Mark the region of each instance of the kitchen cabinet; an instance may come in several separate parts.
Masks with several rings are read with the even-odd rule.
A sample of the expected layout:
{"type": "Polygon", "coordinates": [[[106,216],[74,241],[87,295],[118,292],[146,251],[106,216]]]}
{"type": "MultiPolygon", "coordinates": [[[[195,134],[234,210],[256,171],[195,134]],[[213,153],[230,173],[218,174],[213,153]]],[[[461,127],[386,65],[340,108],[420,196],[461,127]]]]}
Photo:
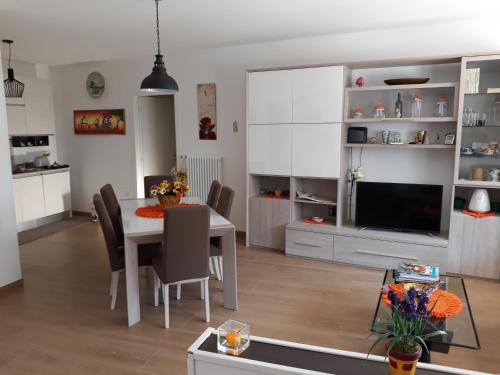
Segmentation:
{"type": "Polygon", "coordinates": [[[250,240],[250,245],[278,249],[285,249],[285,227],[290,221],[290,199],[276,199],[260,196],[250,198],[249,206],[251,223],[250,240]]]}
{"type": "Polygon", "coordinates": [[[13,187],[16,216],[16,220],[18,224],[38,219],[44,216],[45,210],[44,195],[44,191],[42,177],[41,175],[16,179],[13,180],[13,187]]]}
{"type": "Polygon", "coordinates": [[[7,119],[8,131],[9,135],[23,135],[27,134],[27,125],[26,108],[24,104],[7,104],[6,107],[7,119]]]}
{"type": "Polygon", "coordinates": [[[322,67],[299,69],[293,70],[293,123],[325,123],[342,122],[343,94],[346,85],[345,76],[345,68],[341,66],[331,66],[327,67],[322,67]]]}
{"type": "Polygon", "coordinates": [[[43,186],[45,209],[45,216],[48,216],[72,210],[71,209],[71,199],[70,176],[69,172],[46,174],[42,176],[43,180],[43,186]]]}
{"type": "Polygon", "coordinates": [[[54,114],[51,85],[49,80],[31,78],[26,80],[25,89],[24,94],[25,98],[27,126],[27,134],[33,135],[55,134],[54,114]]]}
{"type": "Polygon", "coordinates": [[[276,71],[255,72],[248,74],[248,124],[283,124],[292,122],[292,104],[293,82],[293,72],[290,70],[280,70],[276,71]]]}
{"type": "Polygon", "coordinates": [[[341,138],[341,124],[337,123],[330,123],[326,124],[292,124],[292,176],[331,178],[339,178],[340,174],[341,138]]]}
{"type": "Polygon", "coordinates": [[[291,124],[284,124],[278,125],[257,125],[248,127],[248,173],[252,174],[273,175],[290,175],[291,171],[291,124]]]}

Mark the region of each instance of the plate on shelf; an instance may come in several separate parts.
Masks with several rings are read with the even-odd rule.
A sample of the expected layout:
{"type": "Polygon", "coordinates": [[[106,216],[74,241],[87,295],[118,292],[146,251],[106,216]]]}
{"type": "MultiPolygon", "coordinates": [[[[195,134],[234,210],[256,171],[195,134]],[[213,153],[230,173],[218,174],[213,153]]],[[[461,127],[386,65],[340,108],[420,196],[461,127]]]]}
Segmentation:
{"type": "Polygon", "coordinates": [[[430,78],[401,78],[397,79],[388,79],[383,81],[388,85],[397,85],[418,84],[423,84],[429,81],[430,78]]]}

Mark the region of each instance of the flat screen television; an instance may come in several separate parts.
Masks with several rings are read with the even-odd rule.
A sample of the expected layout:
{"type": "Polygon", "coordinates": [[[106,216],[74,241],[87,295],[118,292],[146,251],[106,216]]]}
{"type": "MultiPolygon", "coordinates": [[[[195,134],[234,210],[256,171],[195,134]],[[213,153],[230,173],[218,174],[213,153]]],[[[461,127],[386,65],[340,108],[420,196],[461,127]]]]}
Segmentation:
{"type": "Polygon", "coordinates": [[[443,186],[439,185],[411,184],[401,183],[358,182],[356,188],[355,226],[362,227],[389,229],[401,231],[416,232],[439,233],[440,229],[443,186]]]}

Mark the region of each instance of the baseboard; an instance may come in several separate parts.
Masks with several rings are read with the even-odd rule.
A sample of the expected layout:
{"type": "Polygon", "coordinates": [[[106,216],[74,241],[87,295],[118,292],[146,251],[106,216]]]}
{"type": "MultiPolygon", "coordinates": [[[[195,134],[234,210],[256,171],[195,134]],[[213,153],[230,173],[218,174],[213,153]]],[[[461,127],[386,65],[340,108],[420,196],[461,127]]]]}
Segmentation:
{"type": "Polygon", "coordinates": [[[72,211],[73,215],[78,216],[86,217],[91,218],[91,214],[90,212],[78,211],[74,210],[72,211]]]}
{"type": "Polygon", "coordinates": [[[22,278],[20,279],[8,284],[1,287],[0,288],[0,293],[2,293],[6,291],[7,290],[17,287],[22,287],[23,285],[23,280],[22,278]]]}

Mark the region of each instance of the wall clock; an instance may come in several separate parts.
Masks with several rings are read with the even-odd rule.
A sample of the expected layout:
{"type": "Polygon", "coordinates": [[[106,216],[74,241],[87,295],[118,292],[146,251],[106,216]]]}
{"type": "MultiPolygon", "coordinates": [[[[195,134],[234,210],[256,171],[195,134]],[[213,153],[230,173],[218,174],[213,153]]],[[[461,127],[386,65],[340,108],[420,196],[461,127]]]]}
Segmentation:
{"type": "Polygon", "coordinates": [[[86,87],[88,95],[93,98],[98,98],[103,94],[105,87],[105,81],[103,76],[101,73],[94,71],[88,75],[86,82],[86,87]]]}

